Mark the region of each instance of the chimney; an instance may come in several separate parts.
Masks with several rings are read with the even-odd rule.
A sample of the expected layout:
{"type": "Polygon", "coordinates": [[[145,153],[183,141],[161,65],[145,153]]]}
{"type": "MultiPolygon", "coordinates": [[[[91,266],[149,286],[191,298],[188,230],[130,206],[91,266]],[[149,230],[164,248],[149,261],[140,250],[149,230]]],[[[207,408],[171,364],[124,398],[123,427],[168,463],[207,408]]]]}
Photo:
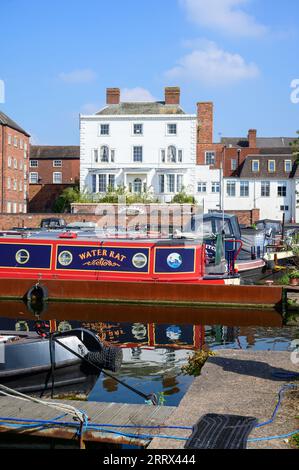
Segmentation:
{"type": "Polygon", "coordinates": [[[107,88],[106,97],[107,97],[106,102],[109,105],[119,104],[120,102],[120,89],[118,88],[107,88]]]}
{"type": "Polygon", "coordinates": [[[165,104],[168,105],[179,105],[180,103],[180,88],[178,87],[166,87],[165,90],[165,104]]]}
{"type": "Polygon", "coordinates": [[[199,129],[198,132],[198,143],[203,144],[209,144],[213,143],[213,106],[214,108],[213,102],[201,102],[197,104],[197,113],[199,129]]]}
{"type": "Polygon", "coordinates": [[[248,132],[249,149],[250,148],[257,148],[257,130],[253,129],[250,129],[248,132]]]}

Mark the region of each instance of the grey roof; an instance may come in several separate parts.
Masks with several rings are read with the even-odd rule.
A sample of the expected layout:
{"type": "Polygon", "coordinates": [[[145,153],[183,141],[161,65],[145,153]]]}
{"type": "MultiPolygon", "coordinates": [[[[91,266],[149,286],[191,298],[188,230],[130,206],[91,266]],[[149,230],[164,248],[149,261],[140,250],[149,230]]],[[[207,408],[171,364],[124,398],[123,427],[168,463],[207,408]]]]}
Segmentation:
{"type": "Polygon", "coordinates": [[[0,111],[0,125],[6,126],[11,128],[23,134],[28,137],[30,137],[31,136],[14,121],[5,114],[4,113],[0,111]]]}
{"type": "Polygon", "coordinates": [[[34,146],[30,145],[30,159],[80,159],[80,146],[34,146]]]}
{"type": "Polygon", "coordinates": [[[180,115],[185,114],[184,110],[178,105],[167,105],[162,101],[160,102],[125,102],[115,105],[109,105],[104,108],[97,113],[97,115],[150,115],[169,114],[173,115],[177,114],[180,115]]]}
{"type": "MultiPolygon", "coordinates": [[[[290,148],[290,144],[298,137],[259,137],[257,139],[257,148],[290,148]]],[[[249,142],[248,138],[238,137],[224,137],[221,139],[221,143],[228,146],[237,147],[249,147],[249,142]]]]}
{"type": "Polygon", "coordinates": [[[249,155],[245,160],[241,167],[239,175],[242,178],[258,178],[285,179],[290,178],[299,177],[299,168],[296,162],[297,158],[293,154],[289,153],[290,154],[278,155],[272,154],[258,155],[249,155]],[[259,160],[260,164],[260,172],[252,172],[252,160],[259,160]],[[276,164],[276,172],[268,172],[268,160],[275,160],[276,164]],[[290,160],[293,162],[292,169],[291,173],[286,173],[284,165],[285,160],[290,160]]]}

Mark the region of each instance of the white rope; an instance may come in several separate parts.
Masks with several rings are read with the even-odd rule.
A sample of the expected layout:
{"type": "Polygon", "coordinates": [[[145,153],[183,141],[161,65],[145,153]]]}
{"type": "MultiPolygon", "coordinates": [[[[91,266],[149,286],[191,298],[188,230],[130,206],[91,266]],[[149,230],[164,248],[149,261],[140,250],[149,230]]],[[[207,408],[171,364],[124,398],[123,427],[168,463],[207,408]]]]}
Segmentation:
{"type": "Polygon", "coordinates": [[[52,408],[65,413],[72,416],[77,419],[82,423],[86,422],[87,416],[82,412],[74,407],[70,405],[55,402],[51,402],[31,397],[22,393],[9,388],[5,386],[0,384],[0,394],[13,398],[25,401],[29,401],[52,408]]]}

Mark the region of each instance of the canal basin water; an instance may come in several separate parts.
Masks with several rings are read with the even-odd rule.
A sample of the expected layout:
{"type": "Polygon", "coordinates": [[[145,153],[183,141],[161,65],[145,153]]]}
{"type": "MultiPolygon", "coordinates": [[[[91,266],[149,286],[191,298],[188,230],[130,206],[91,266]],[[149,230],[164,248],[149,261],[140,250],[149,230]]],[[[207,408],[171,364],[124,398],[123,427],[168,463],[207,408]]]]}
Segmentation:
{"type": "MultiPolygon", "coordinates": [[[[54,303],[46,305],[40,317],[48,322],[50,330],[83,327],[96,331],[102,341],[122,347],[124,355],[123,365],[117,377],[145,393],[156,393],[162,405],[177,406],[194,379],[181,373],[181,369],[193,351],[203,348],[208,348],[217,352],[218,349],[271,350],[275,351],[290,350],[292,341],[299,337],[298,328],[284,327],[281,314],[271,310],[212,309],[161,307],[122,305],[54,303]]],[[[113,379],[102,374],[89,396],[89,400],[103,402],[144,403],[143,399],[117,383],[113,379]]],[[[4,302],[0,303],[0,330],[34,329],[35,316],[33,312],[28,310],[23,302],[4,302]]]]}

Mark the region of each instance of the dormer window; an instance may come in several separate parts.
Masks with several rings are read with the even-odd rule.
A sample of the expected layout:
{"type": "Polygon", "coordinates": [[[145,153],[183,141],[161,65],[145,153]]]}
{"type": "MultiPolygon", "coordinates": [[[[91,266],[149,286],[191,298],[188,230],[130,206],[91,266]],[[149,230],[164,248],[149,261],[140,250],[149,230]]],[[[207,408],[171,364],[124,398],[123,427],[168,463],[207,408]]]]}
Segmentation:
{"type": "Polygon", "coordinates": [[[276,170],[276,164],[275,160],[269,160],[268,163],[268,169],[269,173],[274,173],[276,170]]]}
{"type": "Polygon", "coordinates": [[[260,164],[259,160],[253,160],[252,163],[252,172],[256,173],[259,172],[260,168],[260,164]]]}
{"type": "Polygon", "coordinates": [[[292,170],[292,161],[290,160],[285,160],[284,165],[284,169],[286,173],[290,173],[292,170]]]}

